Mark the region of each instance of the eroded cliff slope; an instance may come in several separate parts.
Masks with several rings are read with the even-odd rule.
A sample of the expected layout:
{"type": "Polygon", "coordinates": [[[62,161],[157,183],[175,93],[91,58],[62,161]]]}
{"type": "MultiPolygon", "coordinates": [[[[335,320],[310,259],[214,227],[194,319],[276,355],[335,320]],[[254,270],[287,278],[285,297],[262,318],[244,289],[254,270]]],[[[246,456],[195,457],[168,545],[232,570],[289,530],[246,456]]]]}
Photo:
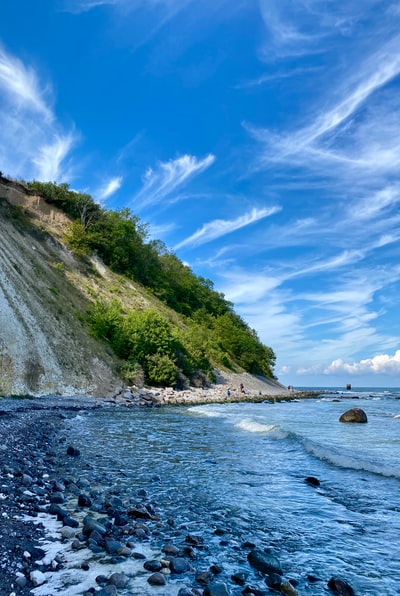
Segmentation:
{"type": "Polygon", "coordinates": [[[116,370],[116,363],[111,353],[89,336],[82,314],[86,308],[87,301],[83,293],[72,283],[67,274],[69,270],[77,270],[78,266],[72,255],[56,237],[47,232],[50,224],[56,225],[60,231],[68,222],[64,214],[41,203],[41,199],[27,195],[16,183],[7,184],[3,178],[0,182],[0,395],[89,394],[99,396],[114,392],[120,383],[116,370]]]}

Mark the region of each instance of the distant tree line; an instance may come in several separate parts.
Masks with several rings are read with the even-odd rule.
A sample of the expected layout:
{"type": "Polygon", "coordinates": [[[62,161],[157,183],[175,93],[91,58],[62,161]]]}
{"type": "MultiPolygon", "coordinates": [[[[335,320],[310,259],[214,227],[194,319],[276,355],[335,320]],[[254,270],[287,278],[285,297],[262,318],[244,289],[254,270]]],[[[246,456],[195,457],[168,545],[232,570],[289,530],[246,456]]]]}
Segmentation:
{"type": "Polygon", "coordinates": [[[34,181],[27,184],[29,190],[36,193],[69,215],[72,221],[66,236],[69,245],[79,257],[95,254],[113,271],[134,280],[149,290],[159,299],[180,315],[182,324],[178,326],[153,310],[142,312],[135,310],[126,313],[117,300],[108,303],[96,301],[89,312],[88,321],[92,332],[96,337],[106,339],[123,362],[126,380],[133,379],[142,371],[146,382],[158,385],[177,385],[212,375],[212,369],[222,367],[234,370],[240,367],[250,373],[274,378],[275,355],[272,349],[262,344],[254,331],[234,312],[232,303],[214,289],[213,282],[197,275],[160,241],[148,239],[147,227],[128,208],[116,211],[106,209],[95,203],[90,195],[69,190],[69,185],[34,181]]]}

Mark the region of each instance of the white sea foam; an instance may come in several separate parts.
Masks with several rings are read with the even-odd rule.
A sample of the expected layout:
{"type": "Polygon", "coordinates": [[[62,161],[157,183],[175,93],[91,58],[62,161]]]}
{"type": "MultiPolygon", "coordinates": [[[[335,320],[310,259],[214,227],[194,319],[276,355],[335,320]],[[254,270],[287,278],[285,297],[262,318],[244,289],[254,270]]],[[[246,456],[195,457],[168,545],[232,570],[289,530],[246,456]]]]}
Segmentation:
{"type": "Polygon", "coordinates": [[[397,466],[393,466],[389,464],[383,465],[379,462],[368,461],[368,460],[353,456],[344,452],[338,452],[331,448],[317,444],[309,440],[304,440],[303,443],[304,448],[310,453],[318,458],[329,462],[339,467],[357,470],[361,470],[388,477],[393,477],[400,478],[400,472],[397,466]]]}
{"type": "MultiPolygon", "coordinates": [[[[156,589],[148,584],[147,579],[149,575],[143,568],[143,560],[129,558],[117,564],[109,562],[109,558],[107,554],[96,555],[88,548],[77,550],[72,550],[70,541],[61,542],[61,533],[62,523],[57,521],[54,516],[39,514],[37,518],[23,517],[35,523],[40,523],[46,528],[46,537],[41,540],[39,546],[45,553],[42,562],[50,565],[57,555],[63,559],[63,569],[45,572],[46,582],[30,591],[36,596],[44,596],[62,594],[68,594],[68,596],[79,596],[90,588],[96,586],[95,578],[100,575],[108,577],[113,573],[123,573],[130,579],[125,590],[118,590],[122,594],[140,594],[147,596],[158,593],[156,589]],[[83,562],[89,563],[89,571],[84,571],[81,567],[83,562]]],[[[143,554],[147,559],[159,558],[161,554],[159,550],[151,549],[149,545],[141,543],[136,550],[143,554]]],[[[178,592],[180,586],[168,581],[168,595],[175,596],[178,592]]]]}
{"type": "Polygon", "coordinates": [[[218,410],[214,407],[210,406],[206,406],[202,405],[204,406],[199,406],[189,407],[188,412],[199,414],[203,415],[202,416],[215,418],[224,416],[225,414],[218,410]]]}
{"type": "Polygon", "coordinates": [[[235,424],[235,427],[244,430],[248,432],[257,433],[264,433],[273,434],[277,438],[285,438],[289,435],[279,427],[280,426],[261,423],[251,419],[242,419],[235,424]]]}

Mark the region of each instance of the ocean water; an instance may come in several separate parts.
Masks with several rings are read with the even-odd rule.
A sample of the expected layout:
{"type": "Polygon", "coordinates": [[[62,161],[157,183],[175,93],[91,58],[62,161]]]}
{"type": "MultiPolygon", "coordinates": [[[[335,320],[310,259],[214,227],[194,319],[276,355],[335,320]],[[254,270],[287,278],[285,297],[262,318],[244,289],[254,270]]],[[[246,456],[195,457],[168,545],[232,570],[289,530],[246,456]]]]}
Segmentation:
{"type": "MultiPolygon", "coordinates": [[[[333,391],[318,398],[279,403],[216,404],[155,409],[101,409],[81,414],[67,422],[67,439],[80,448],[85,461],[90,461],[97,475],[97,489],[104,483],[129,499],[142,487],[149,491],[164,519],[174,518],[176,528],[184,527],[190,532],[203,534],[209,547],[200,568],[206,569],[208,564],[218,562],[224,569],[221,581],[232,572],[244,570],[242,542],[248,539],[263,548],[271,547],[280,560],[286,577],[297,579],[299,594],[331,594],[326,585],[332,575],[347,580],[359,596],[400,595],[400,398],[400,389],[366,389],[348,392],[333,391]],[[352,406],[362,408],[368,416],[368,424],[343,424],[338,421],[341,414],[352,406]],[[321,486],[314,487],[304,481],[309,475],[318,478],[321,486]],[[217,528],[223,529],[226,545],[221,546],[217,528]],[[306,576],[313,576],[322,580],[311,584],[306,576]]],[[[164,588],[148,588],[139,573],[125,594],[176,594],[179,586],[171,582],[164,588]]],[[[74,592],[54,589],[53,594],[74,592]]]]}

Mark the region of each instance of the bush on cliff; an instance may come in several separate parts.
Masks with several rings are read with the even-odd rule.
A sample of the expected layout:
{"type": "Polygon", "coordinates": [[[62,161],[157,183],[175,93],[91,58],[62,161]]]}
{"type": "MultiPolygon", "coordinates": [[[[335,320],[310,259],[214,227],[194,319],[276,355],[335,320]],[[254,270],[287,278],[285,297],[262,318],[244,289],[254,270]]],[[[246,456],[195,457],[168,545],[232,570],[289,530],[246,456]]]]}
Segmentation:
{"type": "MultiPolygon", "coordinates": [[[[209,374],[213,366],[242,368],[248,372],[274,378],[275,355],[272,349],[262,344],[254,331],[234,312],[232,303],[226,300],[223,294],[215,291],[212,281],[196,275],[184,264],[161,242],[148,239],[147,226],[127,209],[117,211],[107,210],[96,204],[90,195],[69,190],[68,184],[44,183],[35,181],[28,184],[30,190],[39,194],[47,201],[64,210],[72,219],[66,238],[70,246],[78,256],[98,255],[106,265],[116,272],[141,284],[167,305],[182,316],[182,324],[179,329],[155,313],[148,315],[139,312],[124,314],[118,302],[94,304],[89,315],[89,321],[93,334],[109,341],[116,353],[127,363],[138,363],[143,370],[147,380],[161,384],[171,384],[174,370],[176,379],[190,377],[198,370],[209,374]],[[154,345],[153,335],[159,337],[154,345]],[[140,336],[141,343],[135,339],[140,336]]],[[[127,365],[127,370],[132,370],[131,364],[127,365]]]]}

